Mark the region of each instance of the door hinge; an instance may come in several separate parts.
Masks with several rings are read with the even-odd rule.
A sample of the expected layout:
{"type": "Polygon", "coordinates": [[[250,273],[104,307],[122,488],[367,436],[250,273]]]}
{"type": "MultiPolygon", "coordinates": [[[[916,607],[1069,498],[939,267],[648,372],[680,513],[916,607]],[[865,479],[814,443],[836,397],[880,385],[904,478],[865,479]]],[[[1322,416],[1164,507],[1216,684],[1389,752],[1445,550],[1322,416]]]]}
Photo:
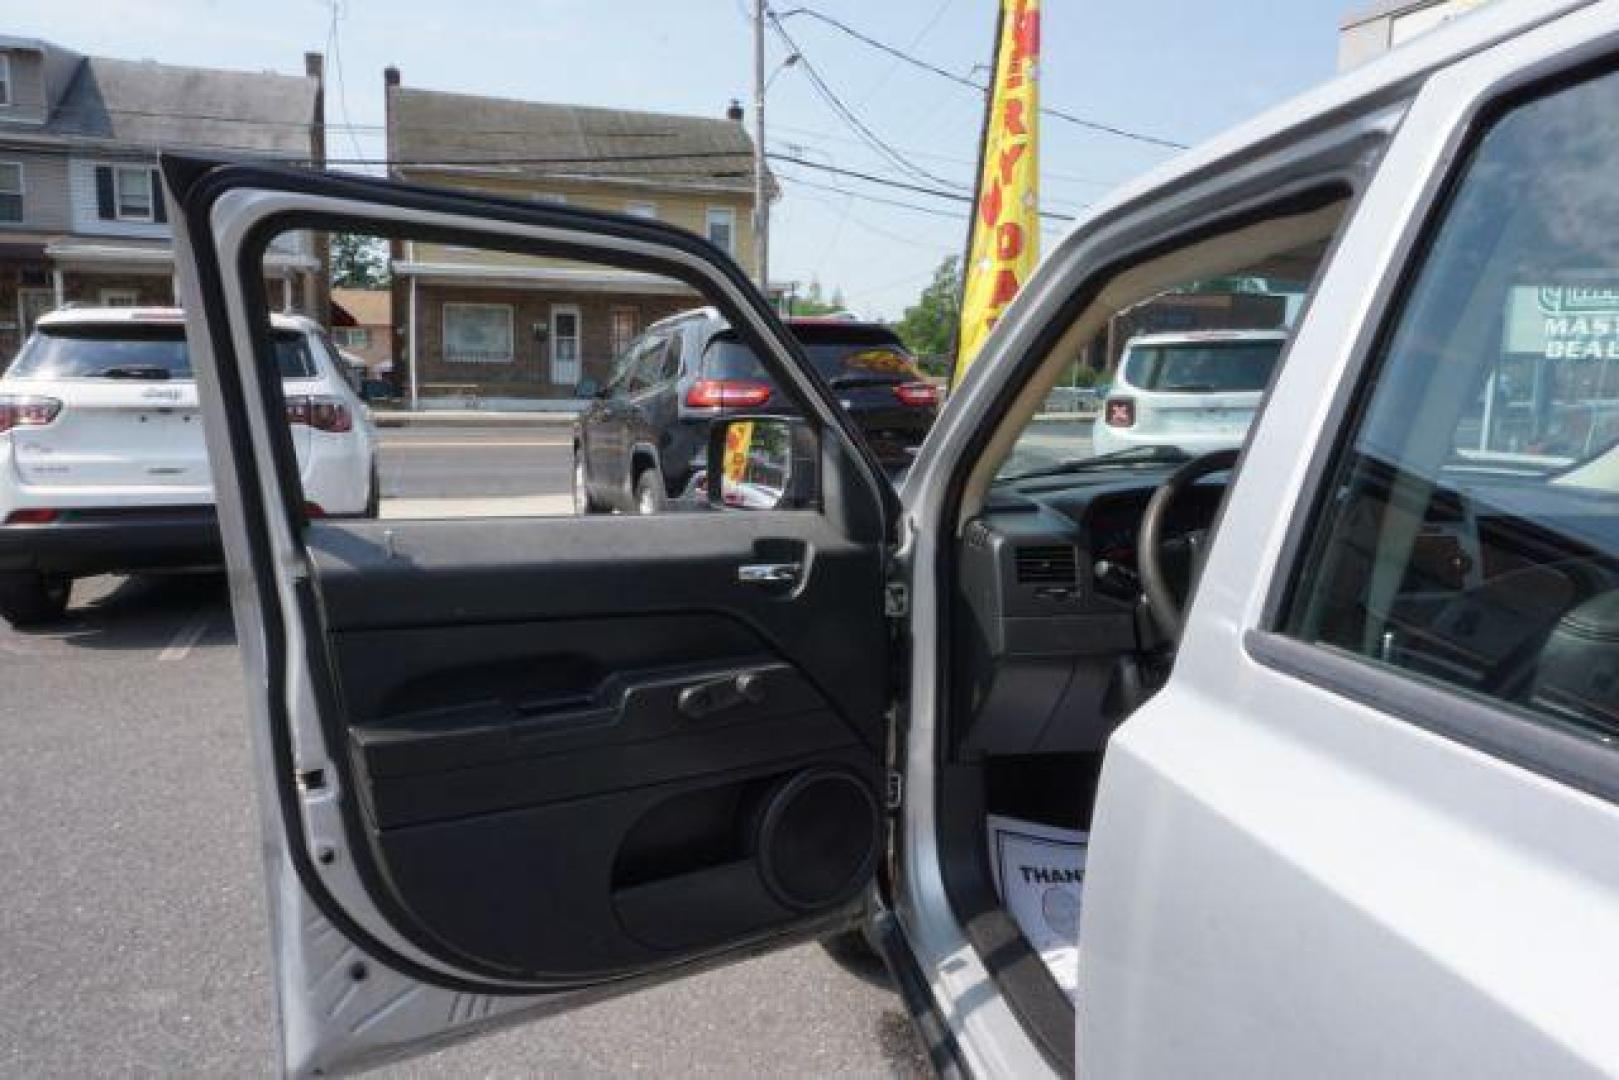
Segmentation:
{"type": "Polygon", "coordinates": [[[904,782],[902,773],[890,768],[886,775],[885,809],[890,812],[898,811],[902,807],[904,782]]]}
{"type": "Polygon", "coordinates": [[[897,619],[908,616],[910,608],[909,588],[905,582],[890,582],[885,583],[885,615],[890,618],[897,619]]]}

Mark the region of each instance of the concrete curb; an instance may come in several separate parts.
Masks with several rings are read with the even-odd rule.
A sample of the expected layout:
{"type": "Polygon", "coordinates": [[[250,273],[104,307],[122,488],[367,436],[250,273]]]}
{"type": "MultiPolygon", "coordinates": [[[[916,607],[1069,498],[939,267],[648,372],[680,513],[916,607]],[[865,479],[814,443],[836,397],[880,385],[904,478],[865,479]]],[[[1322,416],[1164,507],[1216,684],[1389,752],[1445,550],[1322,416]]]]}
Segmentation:
{"type": "Polygon", "coordinates": [[[495,428],[553,427],[571,425],[577,416],[575,412],[547,411],[506,412],[487,410],[426,410],[422,411],[382,410],[372,409],[371,416],[373,423],[380,428],[396,428],[420,426],[436,427],[495,428]]]}

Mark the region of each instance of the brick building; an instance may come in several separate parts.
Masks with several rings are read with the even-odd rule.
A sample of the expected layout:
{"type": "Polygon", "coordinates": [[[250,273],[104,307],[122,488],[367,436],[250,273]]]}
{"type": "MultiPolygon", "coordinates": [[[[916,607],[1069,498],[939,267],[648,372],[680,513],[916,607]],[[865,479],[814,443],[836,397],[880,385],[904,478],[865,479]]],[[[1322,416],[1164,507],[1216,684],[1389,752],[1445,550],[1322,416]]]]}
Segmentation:
{"type": "MultiPolygon", "coordinates": [[[[10,358],[40,314],[72,302],[121,305],[172,304],[175,298],[171,235],[155,167],[158,151],[172,149],[317,162],[324,160],[320,55],[306,54],[304,76],[235,72],[86,56],[47,41],[0,35],[0,363],[10,358]]],[[[306,235],[279,238],[265,261],[271,304],[324,316],[324,278],[320,247],[306,235]]]]}
{"type": "MultiPolygon", "coordinates": [[[[406,88],[392,67],[385,74],[388,154],[396,177],[437,186],[472,189],[517,198],[551,201],[660,219],[707,237],[752,273],[752,148],[735,105],[724,117],[708,118],[515,101],[406,88]]],[[[418,242],[395,242],[391,256],[396,380],[412,403],[476,395],[483,400],[574,399],[582,379],[604,381],[618,352],[651,322],[700,303],[697,293],[676,282],[629,270],[418,242]]]]}

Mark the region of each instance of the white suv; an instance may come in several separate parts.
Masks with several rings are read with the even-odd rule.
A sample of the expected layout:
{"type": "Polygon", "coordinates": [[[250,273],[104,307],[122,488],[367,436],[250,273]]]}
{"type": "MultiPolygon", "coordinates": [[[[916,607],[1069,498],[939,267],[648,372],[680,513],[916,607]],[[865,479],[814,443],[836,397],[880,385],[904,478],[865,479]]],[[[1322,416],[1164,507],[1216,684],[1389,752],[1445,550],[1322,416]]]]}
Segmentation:
{"type": "Polygon", "coordinates": [[[1282,330],[1268,331],[1209,331],[1141,335],[1128,341],[1118,367],[1118,373],[1093,434],[1094,453],[1114,453],[1136,447],[1175,447],[1190,456],[1241,446],[1288,335],[1282,330]]]}
{"type": "MultiPolygon", "coordinates": [[[[208,458],[181,310],[173,308],[85,308],[46,314],[0,380],[0,615],[17,624],[58,618],[67,604],[72,577],[105,572],[215,564],[221,559],[208,458]]],[[[312,516],[375,514],[378,497],[373,428],[317,322],[304,317],[274,315],[271,328],[307,512],[312,516]]]]}

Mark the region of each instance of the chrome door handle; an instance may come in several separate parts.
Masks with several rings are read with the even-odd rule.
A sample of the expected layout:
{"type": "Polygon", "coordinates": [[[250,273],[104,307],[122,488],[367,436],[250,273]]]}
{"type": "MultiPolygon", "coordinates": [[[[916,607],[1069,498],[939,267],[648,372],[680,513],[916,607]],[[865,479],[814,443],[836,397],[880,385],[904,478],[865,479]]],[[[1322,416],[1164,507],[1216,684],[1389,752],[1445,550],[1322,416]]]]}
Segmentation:
{"type": "Polygon", "coordinates": [[[792,584],[798,581],[802,572],[802,564],[797,562],[777,563],[743,565],[738,568],[738,581],[743,584],[760,585],[773,585],[792,584]]]}

